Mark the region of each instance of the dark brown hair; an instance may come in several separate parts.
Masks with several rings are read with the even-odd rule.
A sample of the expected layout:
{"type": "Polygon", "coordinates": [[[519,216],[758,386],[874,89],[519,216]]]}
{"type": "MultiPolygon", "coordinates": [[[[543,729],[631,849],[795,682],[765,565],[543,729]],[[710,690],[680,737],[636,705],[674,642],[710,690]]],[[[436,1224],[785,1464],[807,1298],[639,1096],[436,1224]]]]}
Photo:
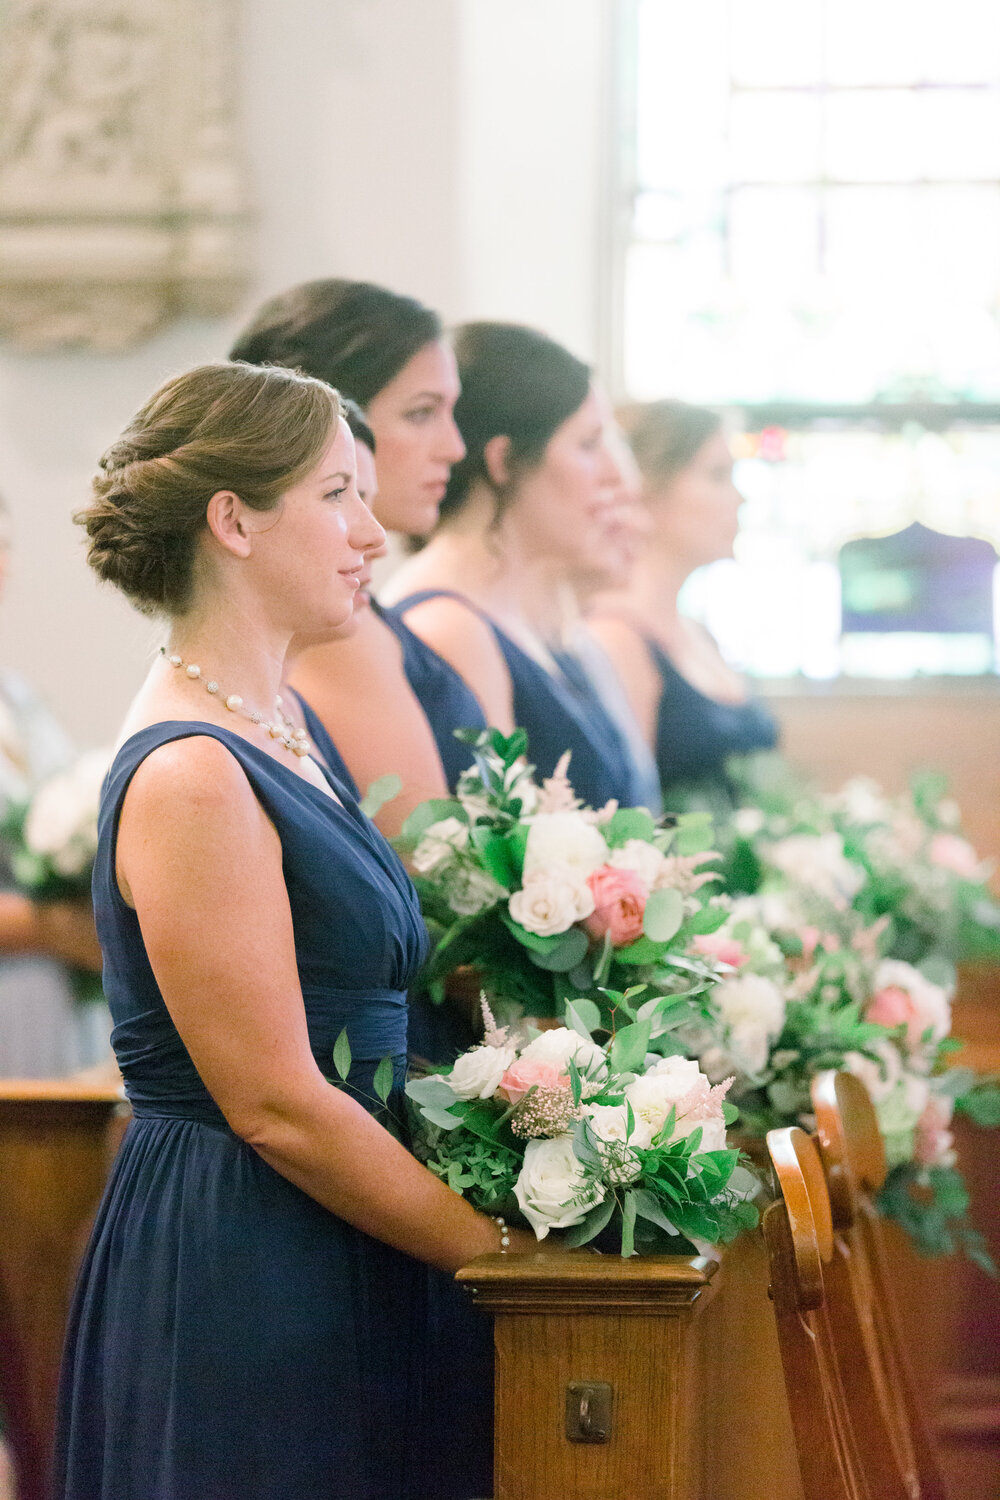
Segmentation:
{"type": "Polygon", "coordinates": [[[509,463],[516,476],[539,463],[554,432],[582,406],[590,389],[589,367],[550,337],[524,326],[495,322],[473,322],[459,326],[453,337],[462,388],[453,413],[466,448],[466,457],[453,467],[441,511],[442,520],[460,512],[475,481],[488,482],[496,500],[496,520],[500,517],[510,497],[491,481],[485,458],[486,445],[500,434],[510,439],[509,463]]]}
{"type": "Polygon", "coordinates": [[[214,493],[229,489],[254,510],[267,511],[318,463],[340,414],[339,396],[329,385],[282,368],[263,369],[241,363],[217,363],[198,367],[165,382],[134,416],[119,439],[104,453],[92,485],[93,500],[74,517],[89,537],[88,562],[98,575],[118,587],[143,613],[181,615],[190,604],[197,539],[205,529],[207,504],[214,493]]]}
{"type": "Polygon", "coordinates": [[[443,336],[439,316],[416,300],[370,283],[340,279],[324,279],[300,284],[266,302],[239,336],[231,351],[231,358],[259,364],[279,364],[326,381],[365,408],[421,349],[443,336]]]}

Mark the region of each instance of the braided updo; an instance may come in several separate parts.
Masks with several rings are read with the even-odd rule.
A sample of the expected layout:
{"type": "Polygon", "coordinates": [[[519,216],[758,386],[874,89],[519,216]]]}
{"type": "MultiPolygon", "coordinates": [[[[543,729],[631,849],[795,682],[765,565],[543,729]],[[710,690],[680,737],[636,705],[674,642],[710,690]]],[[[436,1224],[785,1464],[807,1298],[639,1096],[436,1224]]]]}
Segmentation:
{"type": "Polygon", "coordinates": [[[262,368],[240,363],[216,363],[199,367],[166,381],[138,411],[120,438],[106,450],[92,484],[93,501],[73,518],[88,532],[88,563],[102,579],[115,584],[143,613],[182,615],[191,602],[197,541],[207,527],[206,510],[213,493],[230,490],[254,510],[268,511],[319,462],[341,412],[338,393],[324,383],[283,368],[262,368]]]}

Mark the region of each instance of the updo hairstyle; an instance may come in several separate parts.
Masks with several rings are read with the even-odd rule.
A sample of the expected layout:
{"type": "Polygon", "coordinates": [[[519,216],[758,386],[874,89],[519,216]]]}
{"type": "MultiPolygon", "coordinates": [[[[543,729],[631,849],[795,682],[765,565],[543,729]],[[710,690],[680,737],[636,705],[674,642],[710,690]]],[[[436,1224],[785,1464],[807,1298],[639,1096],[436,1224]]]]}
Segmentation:
{"type": "Polygon", "coordinates": [[[93,502],[73,517],[89,535],[88,562],[101,579],[113,583],[145,614],[182,615],[191,603],[197,538],[207,529],[206,506],[215,492],[230,490],[255,511],[268,511],[318,463],[340,416],[339,395],[324,383],[281,368],[262,369],[238,362],[203,365],[166,381],[134,416],[121,437],[104,453],[92,485],[93,502]]]}
{"type": "Polygon", "coordinates": [[[267,301],[236,340],[230,358],[258,364],[274,364],[294,368],[334,386],[365,408],[421,349],[443,337],[439,316],[416,300],[370,283],[339,279],[326,279],[303,283],[267,301]]]}
{"type": "Polygon", "coordinates": [[[484,481],[495,497],[494,525],[501,519],[523,474],[539,464],[555,431],[583,405],[591,386],[588,366],[546,335],[521,325],[482,321],[466,323],[457,329],[453,338],[462,390],[453,413],[467,451],[464,459],[454,466],[440,510],[442,521],[461,512],[475,483],[484,481]],[[509,439],[508,465],[512,475],[507,485],[496,485],[486,465],[485,448],[492,439],[502,435],[509,439]]]}
{"type": "Polygon", "coordinates": [[[357,403],[351,398],[341,396],[341,414],[353,436],[356,443],[361,443],[368,448],[373,457],[376,451],[376,441],[372,430],[363,411],[357,403]]]}
{"type": "Polygon", "coordinates": [[[722,419],[719,414],[707,408],[671,399],[625,406],[617,414],[647,486],[665,487],[692,462],[704,443],[721,431],[722,419]]]}

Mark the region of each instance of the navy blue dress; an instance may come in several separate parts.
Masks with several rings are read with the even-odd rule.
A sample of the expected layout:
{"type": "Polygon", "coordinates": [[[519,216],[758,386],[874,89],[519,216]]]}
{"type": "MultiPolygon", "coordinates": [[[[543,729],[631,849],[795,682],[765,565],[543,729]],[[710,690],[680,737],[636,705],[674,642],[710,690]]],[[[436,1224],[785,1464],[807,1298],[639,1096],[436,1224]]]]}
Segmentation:
{"type": "Polygon", "coordinates": [[[305,698],[297,691],[286,686],[285,691],[293,694],[301,709],[304,723],[311,740],[315,756],[322,760],[332,775],[339,794],[346,790],[354,801],[360,801],[362,794],[353,776],[325,725],[305,698]]]}
{"type": "Polygon", "coordinates": [[[651,635],[642,637],[663,684],[658,707],[656,733],[656,756],[666,808],[671,809],[671,794],[701,792],[712,802],[731,800],[732,788],[725,768],[728,758],[776,748],[779,730],[775,718],[763,702],[752,697],[741,703],[724,703],[701,692],[679,672],[662,646],[651,635]]]}
{"type": "Polygon", "coordinates": [[[423,709],[435,739],[449,789],[454,790],[461,773],[472,766],[473,758],[470,748],[455,738],[454,730],[469,728],[484,730],[487,724],[479,701],[458,672],[406,624],[401,609],[381,607],[374,600],[371,607],[398,639],[402,650],[405,675],[423,709]]]}
{"type": "MultiPolygon", "coordinates": [[[[400,616],[431,597],[451,597],[466,606],[490,626],[512,679],[514,722],[528,734],[528,755],[542,779],[551,775],[565,751],[572,751],[568,774],[577,795],[589,806],[600,807],[613,798],[623,806],[641,805],[642,782],[626,744],[588,675],[571,656],[559,655],[559,675],[550,673],[506,634],[489,616],[458,592],[441,589],[427,589],[400,601],[395,608],[400,616]]],[[[435,704],[422,702],[432,724],[437,711],[435,704]]]]}
{"type": "Polygon", "coordinates": [[[377,1060],[391,1055],[399,1087],[405,1072],[407,989],[425,953],[426,936],[415,894],[399,859],[354,804],[341,805],[237,734],[206,723],[167,722],[140,731],[119,750],[104,788],[94,886],[97,923],[105,960],[104,981],[115,1024],[113,1042],[133,1111],[86,1253],[71,1313],[62,1382],[55,1493],[59,1500],[462,1500],[489,1493],[490,1397],[475,1378],[483,1363],[481,1316],[468,1323],[473,1394],[461,1387],[465,1406],[479,1398],[475,1424],[453,1431],[452,1389],[441,1375],[435,1304],[444,1304],[453,1323],[440,1335],[451,1341],[460,1314],[449,1280],[348,1225],[280,1175],[231,1130],[204,1086],[169,1014],[150,968],[136,914],[120,896],[114,872],[116,834],[123,798],[137,766],[160,744],[202,733],[221,741],[239,762],[280,837],[310,1044],[318,1066],[331,1075],[334,1040],[346,1025],[354,1060],[347,1086],[369,1096],[377,1060]]]}

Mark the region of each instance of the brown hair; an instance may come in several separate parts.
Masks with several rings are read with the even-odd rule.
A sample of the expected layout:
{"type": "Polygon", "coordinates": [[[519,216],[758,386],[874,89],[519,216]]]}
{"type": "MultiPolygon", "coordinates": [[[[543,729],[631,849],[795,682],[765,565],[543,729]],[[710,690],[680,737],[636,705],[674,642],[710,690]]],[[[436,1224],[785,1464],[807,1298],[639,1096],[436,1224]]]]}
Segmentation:
{"type": "Polygon", "coordinates": [[[691,463],[705,442],[722,429],[722,419],[719,414],[707,408],[671,399],[625,406],[616,415],[628,439],[645,482],[666,485],[691,463]]]}
{"type": "Polygon", "coordinates": [[[267,511],[318,463],[341,412],[338,393],[324,383],[283,368],[262,368],[240,363],[216,363],[197,367],[164,383],[137,412],[121,436],[104,454],[92,485],[93,501],[73,517],[89,534],[88,563],[103,580],[112,582],[144,613],[183,614],[190,604],[197,540],[206,526],[207,503],[217,491],[230,490],[254,510],[267,511]]]}

